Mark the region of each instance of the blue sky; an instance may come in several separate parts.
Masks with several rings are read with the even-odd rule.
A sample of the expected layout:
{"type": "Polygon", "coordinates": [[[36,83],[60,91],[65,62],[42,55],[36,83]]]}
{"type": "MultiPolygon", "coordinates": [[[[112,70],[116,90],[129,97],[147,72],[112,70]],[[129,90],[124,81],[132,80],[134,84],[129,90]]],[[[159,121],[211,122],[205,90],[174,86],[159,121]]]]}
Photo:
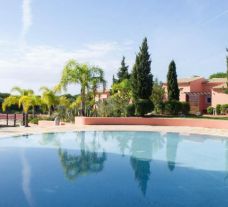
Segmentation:
{"type": "MultiPolygon", "coordinates": [[[[174,59],[176,63],[179,77],[198,75],[207,76],[212,73],[226,70],[225,58],[226,54],[225,49],[228,45],[228,1],[224,0],[135,0],[35,0],[0,0],[0,91],[8,91],[15,85],[26,88],[31,88],[37,91],[42,84],[51,87],[58,82],[63,67],[68,59],[74,58],[80,62],[84,62],[100,66],[105,70],[106,78],[110,84],[113,74],[117,72],[122,56],[126,55],[126,60],[131,69],[142,40],[146,35],[148,39],[152,61],[152,74],[164,82],[169,62],[174,59]]],[[[70,92],[76,93],[79,87],[70,87],[70,92]]]]}

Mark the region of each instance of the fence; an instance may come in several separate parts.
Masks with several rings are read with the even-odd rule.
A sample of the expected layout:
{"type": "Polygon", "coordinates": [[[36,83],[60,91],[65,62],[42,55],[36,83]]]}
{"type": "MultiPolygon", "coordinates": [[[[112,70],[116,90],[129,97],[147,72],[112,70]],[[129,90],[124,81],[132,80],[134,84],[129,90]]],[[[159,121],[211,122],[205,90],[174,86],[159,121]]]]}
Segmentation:
{"type": "Polygon", "coordinates": [[[14,126],[14,127],[18,125],[18,124],[25,125],[25,121],[26,115],[24,114],[11,114],[5,113],[7,114],[0,114],[0,126],[14,126]]]}

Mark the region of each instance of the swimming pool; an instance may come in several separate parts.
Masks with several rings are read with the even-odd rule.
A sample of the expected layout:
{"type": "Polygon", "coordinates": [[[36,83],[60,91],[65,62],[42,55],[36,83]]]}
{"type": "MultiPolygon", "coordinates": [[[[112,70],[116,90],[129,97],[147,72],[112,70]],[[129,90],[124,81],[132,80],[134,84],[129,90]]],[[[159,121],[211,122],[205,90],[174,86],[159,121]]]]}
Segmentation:
{"type": "Polygon", "coordinates": [[[208,136],[153,132],[79,132],[57,133],[25,136],[0,139],[0,206],[23,206],[46,206],[113,207],[117,207],[178,206],[228,206],[228,139],[208,136]]]}

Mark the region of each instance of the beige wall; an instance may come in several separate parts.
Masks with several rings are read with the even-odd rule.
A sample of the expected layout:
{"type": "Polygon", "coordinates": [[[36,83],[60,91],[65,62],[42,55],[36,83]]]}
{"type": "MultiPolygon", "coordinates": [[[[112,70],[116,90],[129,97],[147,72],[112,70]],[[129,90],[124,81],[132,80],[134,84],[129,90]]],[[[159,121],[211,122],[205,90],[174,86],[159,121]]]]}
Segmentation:
{"type": "Polygon", "coordinates": [[[220,91],[218,90],[212,90],[212,107],[216,107],[217,104],[222,104],[220,105],[224,104],[228,104],[228,94],[222,93],[220,89],[220,91]]]}
{"type": "MultiPolygon", "coordinates": [[[[186,96],[185,92],[190,92],[190,85],[188,84],[179,84],[180,93],[180,97],[179,97],[181,102],[185,102],[186,100],[186,96]]],[[[163,85],[163,87],[165,90],[165,97],[164,95],[165,100],[168,100],[168,96],[167,92],[168,94],[167,89],[167,85],[163,85]]]]}
{"type": "Polygon", "coordinates": [[[186,100],[186,94],[184,93],[189,92],[190,92],[190,84],[179,84],[180,93],[180,97],[179,97],[181,102],[185,102],[186,100]]]}

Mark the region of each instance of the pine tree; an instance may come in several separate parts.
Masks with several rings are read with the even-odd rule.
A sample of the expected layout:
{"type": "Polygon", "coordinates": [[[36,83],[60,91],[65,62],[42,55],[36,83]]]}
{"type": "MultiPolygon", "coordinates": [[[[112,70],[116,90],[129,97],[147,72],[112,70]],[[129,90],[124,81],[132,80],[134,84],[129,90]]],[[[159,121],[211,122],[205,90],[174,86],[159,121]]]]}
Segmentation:
{"type": "Polygon", "coordinates": [[[125,62],[125,57],[123,56],[121,63],[121,68],[120,66],[119,70],[118,74],[117,72],[118,82],[121,82],[125,79],[129,79],[130,77],[129,73],[128,72],[128,67],[125,62]]]}
{"type": "Polygon", "coordinates": [[[177,77],[176,69],[176,65],[174,61],[172,60],[169,66],[169,68],[167,76],[167,83],[168,95],[168,99],[169,101],[173,101],[174,100],[179,101],[179,91],[177,77]]]}
{"type": "Polygon", "coordinates": [[[140,48],[140,50],[136,57],[136,61],[134,66],[133,69],[131,77],[132,89],[132,90],[134,101],[136,101],[139,99],[145,99],[149,100],[150,96],[152,95],[153,77],[151,73],[151,64],[150,55],[148,51],[147,38],[145,38],[140,48]]]}
{"type": "Polygon", "coordinates": [[[112,80],[113,84],[117,82],[117,81],[114,75],[113,76],[112,80]]]}

